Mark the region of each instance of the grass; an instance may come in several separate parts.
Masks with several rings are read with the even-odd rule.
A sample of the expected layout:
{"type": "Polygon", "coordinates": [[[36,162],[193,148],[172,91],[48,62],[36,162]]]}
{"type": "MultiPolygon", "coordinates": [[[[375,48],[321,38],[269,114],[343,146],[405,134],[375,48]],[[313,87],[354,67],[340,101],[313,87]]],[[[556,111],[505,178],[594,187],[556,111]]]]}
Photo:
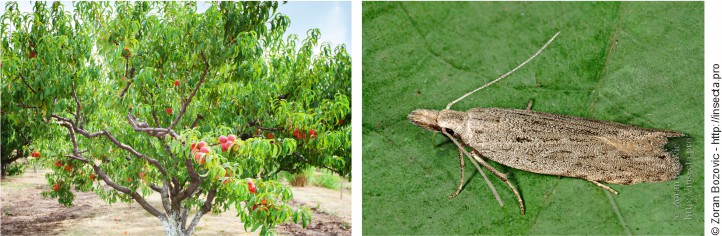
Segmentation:
{"type": "Polygon", "coordinates": [[[703,2],[363,2],[362,155],[363,232],[367,234],[691,234],[703,231],[703,165],[701,156],[703,152],[703,102],[702,98],[704,49],[703,2]],[[535,101],[533,110],[611,121],[644,127],[680,131],[691,137],[690,149],[682,152],[683,171],[677,181],[628,185],[609,185],[621,193],[615,196],[584,180],[543,175],[513,169],[492,163],[495,168],[507,174],[524,199],[528,214],[522,216],[513,195],[503,182],[490,176],[505,205],[500,207],[473,165],[466,164],[466,184],[460,195],[453,199],[446,199],[457,187],[459,175],[456,147],[438,136],[432,141],[433,134],[411,124],[405,117],[415,108],[442,109],[451,101],[506,72],[530,56],[558,30],[562,33],[539,57],[504,80],[457,103],[452,109],[463,111],[474,107],[525,108],[530,99],[535,101]],[[691,208],[690,221],[675,216],[685,214],[687,203],[691,208]]]}
{"type": "Polygon", "coordinates": [[[305,185],[310,185],[322,187],[335,190],[339,190],[343,183],[343,178],[332,172],[324,169],[318,170],[313,167],[311,167],[298,174],[291,174],[287,172],[283,172],[279,173],[278,178],[283,179],[293,185],[294,181],[297,181],[302,178],[305,185]]]}

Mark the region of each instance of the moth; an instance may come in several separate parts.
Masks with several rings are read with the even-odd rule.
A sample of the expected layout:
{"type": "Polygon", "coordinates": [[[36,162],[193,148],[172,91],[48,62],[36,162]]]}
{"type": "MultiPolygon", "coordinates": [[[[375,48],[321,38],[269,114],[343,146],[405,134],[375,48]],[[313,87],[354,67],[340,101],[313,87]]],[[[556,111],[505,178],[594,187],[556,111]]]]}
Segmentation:
{"type": "Polygon", "coordinates": [[[646,182],[658,182],[676,179],[682,168],[678,157],[664,148],[669,138],[685,136],[679,132],[644,128],[619,123],[531,111],[531,102],[527,109],[475,108],[465,111],[456,111],[450,109],[453,104],[509,75],[526,64],[542,52],[559,34],[559,31],[532,56],[509,72],[449,103],[445,109],[441,110],[418,109],[411,112],[407,118],[415,125],[429,130],[442,133],[457,145],[461,170],[461,181],[456,191],[448,197],[452,198],[459,194],[464,183],[464,154],[468,157],[486,180],[500,204],[504,206],[496,191],[478,164],[480,164],[507,184],[514,193],[520,206],[521,215],[525,213],[523,201],[518,192],[505,175],[488,164],[483,157],[509,167],[535,173],[584,179],[615,194],[619,193],[601,182],[625,185],[646,182]],[[465,147],[471,147],[471,153],[465,147]]]}

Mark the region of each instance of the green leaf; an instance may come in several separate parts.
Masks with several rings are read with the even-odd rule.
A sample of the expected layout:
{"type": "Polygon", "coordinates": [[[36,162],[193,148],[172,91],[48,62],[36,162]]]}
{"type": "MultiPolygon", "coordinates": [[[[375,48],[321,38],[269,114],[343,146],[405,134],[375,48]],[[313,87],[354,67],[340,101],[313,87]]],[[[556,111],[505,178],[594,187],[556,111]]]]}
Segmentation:
{"type": "Polygon", "coordinates": [[[695,161],[703,152],[703,100],[700,94],[703,89],[704,3],[698,2],[368,2],[363,4],[363,162],[363,232],[367,234],[489,234],[493,235],[564,234],[697,234],[703,230],[703,163],[695,161]],[[451,200],[446,197],[455,191],[459,181],[459,164],[455,145],[411,124],[406,117],[414,109],[442,109],[451,101],[507,72],[529,57],[559,30],[561,34],[541,55],[505,79],[466,98],[451,108],[460,111],[481,107],[525,109],[530,100],[535,100],[532,110],[618,122],[644,127],[680,131],[691,136],[691,149],[681,156],[683,171],[677,181],[628,185],[609,185],[621,193],[616,196],[584,180],[542,175],[492,164],[497,170],[507,174],[524,199],[527,215],[520,215],[518,204],[506,184],[487,172],[505,204],[501,208],[483,179],[472,165],[466,164],[466,183],[461,193],[451,200]],[[689,205],[691,220],[684,220],[689,205]],[[678,196],[681,200],[677,206],[674,199],[678,196]]]}

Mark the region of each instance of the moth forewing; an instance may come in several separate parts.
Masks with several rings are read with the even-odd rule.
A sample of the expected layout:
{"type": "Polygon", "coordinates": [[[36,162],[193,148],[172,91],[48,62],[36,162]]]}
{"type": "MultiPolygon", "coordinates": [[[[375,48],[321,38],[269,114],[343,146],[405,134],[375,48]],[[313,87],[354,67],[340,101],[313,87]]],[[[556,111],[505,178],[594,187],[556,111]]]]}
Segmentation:
{"type": "Polygon", "coordinates": [[[613,122],[592,120],[578,117],[552,114],[525,110],[489,108],[475,108],[466,112],[466,132],[460,134],[463,143],[481,152],[486,157],[503,165],[535,173],[571,177],[617,184],[631,184],[643,182],[655,182],[671,180],[677,177],[681,168],[678,158],[665,150],[664,145],[668,142],[668,138],[684,136],[682,133],[642,128],[613,122]]]}
{"type": "MultiPolygon", "coordinates": [[[[615,194],[615,190],[601,183],[626,184],[667,181],[677,178],[682,167],[677,156],[665,150],[669,138],[685,136],[678,132],[643,128],[635,126],[612,122],[538,112],[527,110],[490,108],[474,108],[465,112],[449,110],[453,104],[509,75],[533,59],[557,37],[558,32],[547,43],[528,59],[507,73],[449,103],[444,110],[417,109],[408,114],[408,119],[417,126],[436,132],[441,132],[456,144],[460,153],[461,175],[462,179],[458,191],[449,197],[455,196],[462,189],[464,168],[462,155],[466,155],[483,175],[479,163],[507,184],[514,193],[520,206],[521,213],[524,214],[524,206],[520,195],[504,174],[496,170],[483,160],[482,156],[506,166],[535,173],[585,179],[615,194]],[[472,147],[471,154],[463,146],[472,147]]],[[[492,185],[488,184],[497,195],[492,185]]]]}

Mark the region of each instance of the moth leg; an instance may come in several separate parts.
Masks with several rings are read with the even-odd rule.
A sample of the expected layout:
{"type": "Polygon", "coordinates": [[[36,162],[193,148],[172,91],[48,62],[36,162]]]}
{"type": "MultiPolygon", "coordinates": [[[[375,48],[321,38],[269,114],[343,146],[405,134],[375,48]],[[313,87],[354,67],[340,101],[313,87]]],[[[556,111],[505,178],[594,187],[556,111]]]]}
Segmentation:
{"type": "Polygon", "coordinates": [[[487,163],[481,158],[481,154],[479,153],[475,150],[473,150],[471,155],[473,156],[476,161],[482,164],[482,165],[507,184],[514,193],[520,206],[520,210],[522,215],[526,214],[525,213],[525,210],[523,202],[518,191],[517,190],[506,177],[506,175],[493,168],[492,166],[487,163]]]}
{"type": "Polygon", "coordinates": [[[532,100],[530,100],[526,109],[528,111],[530,111],[533,103],[534,102],[533,98],[532,100]]]}
{"type": "Polygon", "coordinates": [[[461,177],[459,185],[455,193],[452,194],[447,197],[450,199],[456,196],[461,192],[464,182],[465,178],[464,177],[464,166],[463,153],[461,149],[463,147],[458,147],[459,149],[459,158],[460,166],[461,172],[460,170],[461,176],[461,177]]]}
{"type": "MultiPolygon", "coordinates": [[[[470,157],[464,148],[457,143],[455,141],[455,143],[459,149],[460,156],[463,153],[467,154],[467,157],[476,168],[485,180],[485,181],[491,190],[494,196],[497,201],[502,207],[504,206],[503,202],[500,197],[494,186],[481,168],[474,160],[471,156],[470,157]]],[[[453,137],[446,132],[442,131],[443,134],[453,140],[453,137]]]]}
{"type": "Polygon", "coordinates": [[[498,194],[498,193],[494,186],[488,178],[487,176],[481,168],[474,159],[471,158],[473,157],[467,156],[474,165],[485,180],[487,184],[491,190],[497,201],[503,208],[504,204],[499,195],[498,194]]]}
{"type": "MultiPolygon", "coordinates": [[[[516,196],[520,206],[521,214],[524,215],[525,213],[523,202],[518,192],[514,186],[510,182],[505,175],[500,172],[496,170],[482,159],[481,158],[479,153],[479,156],[475,155],[477,153],[476,150],[472,151],[474,154],[469,153],[463,148],[458,149],[462,151],[469,157],[473,157],[476,162],[481,163],[483,166],[505,182],[512,190],[516,196]]],[[[452,140],[458,147],[463,147],[454,137],[450,135],[442,128],[442,133],[452,140]]],[[[483,174],[481,170],[479,171],[483,174]]]]}
{"type": "Polygon", "coordinates": [[[587,180],[602,188],[611,192],[616,195],[618,195],[618,192],[613,189],[612,188],[598,182],[593,180],[587,180]]]}

